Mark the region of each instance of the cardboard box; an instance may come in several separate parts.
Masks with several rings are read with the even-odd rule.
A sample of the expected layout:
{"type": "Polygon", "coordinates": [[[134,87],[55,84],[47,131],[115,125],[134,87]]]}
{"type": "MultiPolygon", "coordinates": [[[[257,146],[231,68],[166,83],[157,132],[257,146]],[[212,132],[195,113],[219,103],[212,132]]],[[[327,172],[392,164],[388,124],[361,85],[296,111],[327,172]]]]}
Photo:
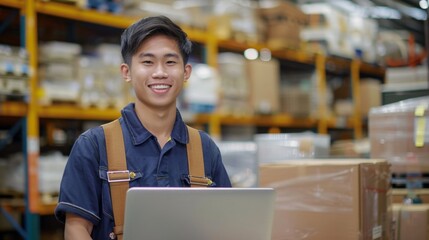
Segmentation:
{"type": "Polygon", "coordinates": [[[390,222],[391,216],[388,210],[390,205],[390,177],[389,164],[384,160],[357,159],[353,160],[320,160],[290,161],[280,164],[268,164],[260,166],[260,187],[272,187],[276,189],[276,203],[272,239],[293,240],[305,239],[310,240],[340,239],[345,240],[372,240],[389,239],[391,232],[390,222]]]}
{"type": "Polygon", "coordinates": [[[292,86],[283,87],[281,91],[281,111],[295,117],[306,117],[304,118],[310,117],[311,113],[311,100],[310,91],[302,90],[299,86],[292,86]]]}
{"type": "Polygon", "coordinates": [[[228,52],[218,53],[218,69],[221,82],[220,92],[221,96],[217,110],[222,114],[229,115],[253,115],[253,110],[250,105],[249,96],[250,95],[249,88],[249,84],[246,66],[246,58],[241,54],[228,52]]]}
{"type": "Polygon", "coordinates": [[[258,13],[263,20],[269,25],[276,24],[282,21],[293,22],[299,25],[307,25],[309,20],[307,15],[295,4],[291,2],[284,1],[277,4],[270,5],[268,4],[262,6],[258,11],[258,13]]]}
{"type": "Polygon", "coordinates": [[[393,218],[395,225],[395,234],[393,239],[398,240],[425,240],[429,239],[429,204],[408,205],[398,204],[393,204],[392,207],[393,214],[393,218]]]}
{"type": "Polygon", "coordinates": [[[251,103],[252,109],[255,113],[267,114],[278,113],[280,109],[280,65],[278,60],[273,59],[269,61],[255,60],[248,60],[246,63],[250,86],[249,85],[251,103]]]}
{"type": "Polygon", "coordinates": [[[371,108],[375,107],[379,107],[381,104],[381,85],[379,80],[373,79],[361,79],[360,84],[360,89],[361,109],[360,109],[362,116],[366,117],[368,114],[371,108]]]}
{"type": "Polygon", "coordinates": [[[429,106],[429,97],[422,97],[405,100],[371,109],[369,116],[369,135],[371,146],[371,158],[382,158],[388,160],[392,165],[392,171],[395,172],[407,170],[407,172],[422,169],[429,170],[429,123],[429,112],[426,107],[429,106]],[[421,145],[417,144],[420,141],[421,145]]]}
{"type": "Polygon", "coordinates": [[[276,50],[279,49],[285,49],[289,48],[294,49],[299,49],[301,44],[301,40],[300,35],[301,27],[295,23],[291,22],[282,22],[270,25],[267,29],[266,38],[266,42],[269,47],[276,50]]]}
{"type": "Polygon", "coordinates": [[[300,44],[300,31],[302,27],[308,24],[308,18],[306,14],[302,12],[300,8],[296,5],[290,2],[286,2],[281,2],[276,5],[262,6],[257,12],[266,29],[266,31],[261,33],[265,36],[265,40],[271,48],[281,48],[286,47],[299,48],[300,44]]]}
{"type": "Polygon", "coordinates": [[[332,143],[330,147],[330,156],[334,158],[366,158],[369,154],[370,149],[369,140],[368,138],[362,138],[364,139],[346,140],[337,140],[332,143]]]}

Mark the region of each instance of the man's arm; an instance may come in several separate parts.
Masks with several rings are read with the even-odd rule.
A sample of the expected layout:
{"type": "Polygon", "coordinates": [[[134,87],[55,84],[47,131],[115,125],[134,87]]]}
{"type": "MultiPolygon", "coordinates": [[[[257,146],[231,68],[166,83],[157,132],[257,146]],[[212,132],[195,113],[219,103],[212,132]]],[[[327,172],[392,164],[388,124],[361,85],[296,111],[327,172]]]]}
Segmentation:
{"type": "Polygon", "coordinates": [[[93,228],[93,224],[89,221],[83,218],[73,214],[69,213],[66,214],[65,225],[65,240],[91,240],[91,235],[90,237],[93,228]]]}

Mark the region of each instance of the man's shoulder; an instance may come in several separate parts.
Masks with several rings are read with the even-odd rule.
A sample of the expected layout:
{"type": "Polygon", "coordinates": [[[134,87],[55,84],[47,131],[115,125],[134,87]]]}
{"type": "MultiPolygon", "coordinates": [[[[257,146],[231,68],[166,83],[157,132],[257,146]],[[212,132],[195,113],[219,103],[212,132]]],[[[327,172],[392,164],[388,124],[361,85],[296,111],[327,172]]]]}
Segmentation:
{"type": "Polygon", "coordinates": [[[218,147],[214,139],[206,132],[202,130],[199,130],[200,135],[202,144],[204,149],[206,150],[213,151],[217,152],[218,147]]]}
{"type": "Polygon", "coordinates": [[[97,125],[99,126],[95,126],[85,129],[85,130],[82,134],[82,135],[89,136],[95,136],[102,135],[103,132],[102,125],[97,125]]]}
{"type": "Polygon", "coordinates": [[[94,126],[86,129],[80,134],[79,138],[83,139],[87,139],[93,141],[105,140],[104,139],[104,133],[103,129],[101,125],[97,125],[99,126],[94,126]]]}

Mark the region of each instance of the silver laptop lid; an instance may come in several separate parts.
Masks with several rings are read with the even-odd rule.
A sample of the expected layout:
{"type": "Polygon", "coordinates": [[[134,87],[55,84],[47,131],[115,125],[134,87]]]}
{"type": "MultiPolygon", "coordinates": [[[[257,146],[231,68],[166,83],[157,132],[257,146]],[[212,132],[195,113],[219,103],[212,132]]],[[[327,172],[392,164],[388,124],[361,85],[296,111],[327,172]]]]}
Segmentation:
{"type": "Polygon", "coordinates": [[[140,239],[151,240],[167,240],[171,239],[178,240],[236,240],[240,239],[253,240],[267,240],[271,239],[275,194],[274,190],[269,188],[132,188],[127,191],[124,230],[124,240],[136,240],[140,239]]]}

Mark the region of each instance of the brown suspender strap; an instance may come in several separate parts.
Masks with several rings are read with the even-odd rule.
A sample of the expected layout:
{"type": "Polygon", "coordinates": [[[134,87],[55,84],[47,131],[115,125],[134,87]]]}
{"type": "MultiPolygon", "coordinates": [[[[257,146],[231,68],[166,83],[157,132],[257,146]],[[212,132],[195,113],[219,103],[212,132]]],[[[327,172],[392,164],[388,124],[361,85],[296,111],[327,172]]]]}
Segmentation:
{"type": "Polygon", "coordinates": [[[201,138],[198,130],[191,127],[187,126],[189,137],[189,142],[187,145],[188,168],[189,174],[189,180],[192,187],[206,187],[211,185],[212,181],[205,176],[204,163],[202,147],[201,138]]]}
{"type": "Polygon", "coordinates": [[[130,177],[129,172],[127,169],[126,162],[125,147],[122,133],[122,129],[120,125],[119,119],[118,119],[109,123],[102,125],[105,135],[106,146],[108,165],[108,170],[107,175],[110,187],[113,213],[115,223],[114,232],[118,240],[122,240],[125,208],[125,201],[126,193],[129,188],[129,183],[130,177]]]}
{"type": "MultiPolygon", "coordinates": [[[[108,165],[107,177],[110,185],[111,197],[114,219],[115,222],[114,233],[118,238],[118,240],[122,240],[125,208],[125,203],[126,193],[129,188],[130,174],[129,170],[127,170],[125,148],[122,132],[122,128],[118,119],[109,123],[102,125],[105,135],[106,146],[108,165]]],[[[211,185],[212,181],[205,177],[203,153],[201,139],[198,130],[188,126],[189,141],[187,147],[189,178],[191,187],[206,187],[211,185]]]]}

